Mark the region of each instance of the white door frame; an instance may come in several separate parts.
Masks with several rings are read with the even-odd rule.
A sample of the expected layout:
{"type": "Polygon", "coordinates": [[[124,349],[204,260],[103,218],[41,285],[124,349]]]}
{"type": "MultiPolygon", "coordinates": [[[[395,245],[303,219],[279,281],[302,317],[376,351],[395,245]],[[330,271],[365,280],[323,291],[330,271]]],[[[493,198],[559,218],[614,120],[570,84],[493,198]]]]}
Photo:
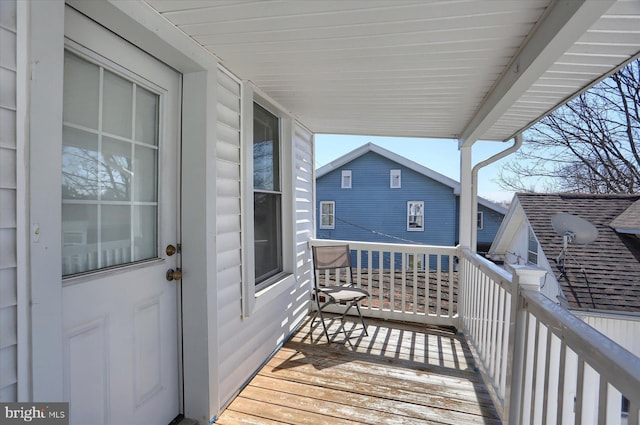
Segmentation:
{"type": "MultiPolygon", "coordinates": [[[[184,366],[185,415],[203,421],[212,419],[221,408],[218,394],[217,309],[217,294],[215,290],[215,240],[209,236],[215,232],[215,180],[211,179],[215,174],[215,123],[218,63],[216,58],[197,45],[177,29],[169,27],[160,16],[143,3],[69,0],[68,4],[127,40],[135,40],[134,44],[183,74],[183,155],[204,158],[201,162],[183,168],[183,185],[194,191],[193,197],[182,201],[190,208],[196,206],[188,203],[197,196],[202,199],[202,222],[182,222],[183,250],[190,251],[183,261],[184,277],[182,308],[184,326],[199,324],[198,332],[182,335],[185,350],[184,366]],[[198,112],[193,114],[187,113],[187,106],[198,112]]],[[[51,229],[58,229],[61,222],[61,188],[59,184],[56,191],[38,199],[31,196],[29,208],[30,255],[29,260],[31,308],[30,316],[31,348],[31,398],[35,401],[63,401],[62,295],[60,235],[51,234],[51,229]]],[[[51,149],[30,149],[29,170],[29,193],[34,194],[54,176],[61,176],[61,162],[50,160],[58,157],[62,144],[62,98],[65,0],[50,0],[46,2],[29,2],[29,23],[26,35],[30,43],[29,61],[31,65],[29,128],[29,140],[47,140],[51,149]]]]}

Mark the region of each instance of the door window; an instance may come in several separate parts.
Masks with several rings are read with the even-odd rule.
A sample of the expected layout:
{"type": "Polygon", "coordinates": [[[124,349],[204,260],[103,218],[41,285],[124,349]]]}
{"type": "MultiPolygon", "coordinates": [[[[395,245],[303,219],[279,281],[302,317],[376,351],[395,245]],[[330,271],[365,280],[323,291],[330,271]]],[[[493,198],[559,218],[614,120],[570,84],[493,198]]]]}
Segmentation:
{"type": "Polygon", "coordinates": [[[65,276],[151,259],[157,257],[159,109],[161,96],[109,69],[104,65],[92,62],[66,50],[64,68],[62,179],[62,269],[65,276]]]}

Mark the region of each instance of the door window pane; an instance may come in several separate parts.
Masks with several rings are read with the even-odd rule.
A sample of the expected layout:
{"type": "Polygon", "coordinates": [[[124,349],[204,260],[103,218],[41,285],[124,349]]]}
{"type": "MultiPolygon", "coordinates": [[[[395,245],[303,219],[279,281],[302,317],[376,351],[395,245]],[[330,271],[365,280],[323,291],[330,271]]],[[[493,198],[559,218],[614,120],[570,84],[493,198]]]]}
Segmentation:
{"type": "Polygon", "coordinates": [[[102,147],[100,175],[101,193],[102,199],[107,200],[131,200],[131,187],[133,176],[133,172],[131,156],[131,143],[124,142],[104,137],[102,147]]]}
{"type": "Polygon", "coordinates": [[[62,170],[62,193],[63,199],[94,200],[98,200],[99,184],[99,156],[98,135],[81,130],[76,129],[64,126],[63,131],[62,170]]]}
{"type": "Polygon", "coordinates": [[[104,132],[128,138],[132,138],[132,126],[133,118],[132,114],[133,94],[133,83],[108,71],[104,71],[103,103],[102,101],[103,112],[102,121],[104,132]]]}
{"type": "Polygon", "coordinates": [[[158,142],[157,134],[158,108],[159,97],[155,94],[141,88],[137,86],[136,95],[136,127],[135,140],[152,145],[157,146],[158,142]]]}
{"type": "Polygon", "coordinates": [[[62,266],[63,275],[69,275],[83,272],[87,270],[96,269],[98,266],[98,250],[97,245],[98,237],[97,233],[98,229],[98,214],[96,205],[76,204],[63,204],[62,209],[63,226],[62,227],[62,253],[63,257],[62,266]]]}
{"type": "Polygon", "coordinates": [[[93,129],[98,129],[99,93],[99,87],[100,69],[98,66],[88,62],[68,52],[65,52],[64,63],[64,88],[63,121],[93,129]]]}
{"type": "Polygon", "coordinates": [[[92,64],[79,57],[67,52],[65,56],[65,76],[62,166],[62,214],[63,276],[71,275],[158,257],[158,180],[159,96],[134,82],[92,64]],[[95,110],[96,121],[91,123],[83,106],[85,103],[95,110]],[[132,131],[134,121],[136,125],[136,138],[132,131]],[[90,106],[97,101],[98,108],[90,106]]]}
{"type": "Polygon", "coordinates": [[[104,205],[101,209],[100,226],[102,267],[109,267],[129,262],[131,261],[131,247],[130,206],[122,206],[104,205]]]}
{"type": "Polygon", "coordinates": [[[135,200],[141,202],[157,202],[157,150],[152,148],[147,147],[140,145],[135,145],[135,169],[136,173],[135,200]]]}
{"type": "Polygon", "coordinates": [[[134,261],[138,261],[155,257],[157,249],[157,206],[144,205],[134,207],[133,221],[134,261]]]}

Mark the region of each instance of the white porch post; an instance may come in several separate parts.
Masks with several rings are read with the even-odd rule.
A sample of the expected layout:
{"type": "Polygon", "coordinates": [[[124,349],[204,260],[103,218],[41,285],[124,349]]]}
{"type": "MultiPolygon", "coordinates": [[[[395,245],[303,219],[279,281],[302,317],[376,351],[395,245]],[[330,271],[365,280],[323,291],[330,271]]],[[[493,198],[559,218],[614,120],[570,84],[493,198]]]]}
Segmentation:
{"type": "Polygon", "coordinates": [[[472,244],[472,225],[473,215],[472,201],[474,188],[472,186],[472,144],[460,146],[460,176],[461,188],[460,193],[459,230],[459,243],[461,247],[471,249],[474,253],[476,249],[472,244]]]}
{"type": "Polygon", "coordinates": [[[216,188],[216,109],[217,67],[205,71],[183,74],[183,101],[182,195],[182,250],[185,254],[182,265],[185,272],[182,289],[183,326],[184,416],[196,419],[202,423],[208,423],[220,408],[218,389],[217,292],[215,285],[217,264],[215,252],[216,188]]]}

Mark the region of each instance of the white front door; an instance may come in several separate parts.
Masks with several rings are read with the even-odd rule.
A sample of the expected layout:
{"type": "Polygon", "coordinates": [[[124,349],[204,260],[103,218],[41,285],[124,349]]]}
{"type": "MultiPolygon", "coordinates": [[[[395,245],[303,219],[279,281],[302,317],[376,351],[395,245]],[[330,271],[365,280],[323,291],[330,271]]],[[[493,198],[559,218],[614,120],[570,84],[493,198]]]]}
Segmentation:
{"type": "Polygon", "coordinates": [[[178,252],[170,256],[165,247],[178,244],[179,129],[181,76],[173,70],[68,7],[65,17],[65,48],[62,168],[62,248],[64,396],[70,403],[71,424],[168,424],[180,413],[179,356],[179,281],[167,281],[166,271],[179,267],[178,252]]]}

